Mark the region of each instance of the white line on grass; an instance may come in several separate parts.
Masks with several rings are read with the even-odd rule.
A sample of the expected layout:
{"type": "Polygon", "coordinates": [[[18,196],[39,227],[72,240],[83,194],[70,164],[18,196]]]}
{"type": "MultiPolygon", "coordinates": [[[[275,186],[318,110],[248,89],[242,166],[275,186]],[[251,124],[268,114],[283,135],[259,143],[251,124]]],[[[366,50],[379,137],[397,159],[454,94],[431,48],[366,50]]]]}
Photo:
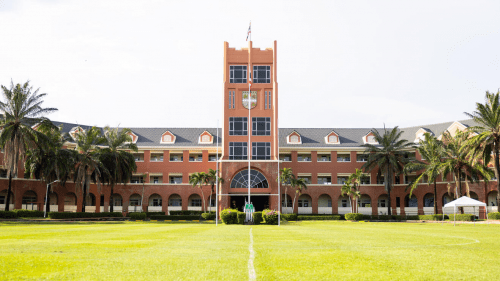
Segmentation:
{"type": "Polygon", "coordinates": [[[253,263],[254,261],[255,254],[253,248],[253,242],[252,227],[250,230],[250,237],[249,252],[250,252],[248,264],[249,276],[249,280],[256,280],[256,275],[253,263]]]}

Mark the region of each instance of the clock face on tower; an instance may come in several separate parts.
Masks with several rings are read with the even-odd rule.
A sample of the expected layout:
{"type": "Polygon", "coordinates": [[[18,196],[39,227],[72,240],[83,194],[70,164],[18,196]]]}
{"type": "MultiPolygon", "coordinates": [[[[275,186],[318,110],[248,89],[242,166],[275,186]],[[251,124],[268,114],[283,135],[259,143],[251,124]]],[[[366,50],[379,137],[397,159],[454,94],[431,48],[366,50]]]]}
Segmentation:
{"type": "MultiPolygon", "coordinates": [[[[257,103],[257,91],[251,91],[250,98],[250,102],[251,106],[250,109],[252,109],[256,107],[257,103]]],[[[249,98],[248,91],[243,91],[242,94],[242,102],[243,106],[247,109],[249,108],[249,98]]]]}

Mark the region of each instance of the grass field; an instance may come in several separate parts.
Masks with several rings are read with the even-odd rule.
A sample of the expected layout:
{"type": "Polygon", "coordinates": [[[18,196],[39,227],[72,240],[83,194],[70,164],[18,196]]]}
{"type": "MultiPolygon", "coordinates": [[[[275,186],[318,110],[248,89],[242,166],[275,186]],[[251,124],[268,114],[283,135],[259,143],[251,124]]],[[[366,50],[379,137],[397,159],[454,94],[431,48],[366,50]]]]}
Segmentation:
{"type": "Polygon", "coordinates": [[[41,279],[73,280],[78,279],[92,280],[99,279],[138,280],[249,280],[250,233],[251,229],[255,256],[253,263],[257,280],[330,280],[341,279],[430,280],[443,279],[464,280],[479,279],[496,280],[500,274],[500,225],[480,225],[460,224],[455,227],[451,224],[390,223],[336,222],[329,221],[290,223],[280,227],[263,225],[253,226],[182,223],[127,222],[121,223],[0,223],[0,280],[41,279]]]}

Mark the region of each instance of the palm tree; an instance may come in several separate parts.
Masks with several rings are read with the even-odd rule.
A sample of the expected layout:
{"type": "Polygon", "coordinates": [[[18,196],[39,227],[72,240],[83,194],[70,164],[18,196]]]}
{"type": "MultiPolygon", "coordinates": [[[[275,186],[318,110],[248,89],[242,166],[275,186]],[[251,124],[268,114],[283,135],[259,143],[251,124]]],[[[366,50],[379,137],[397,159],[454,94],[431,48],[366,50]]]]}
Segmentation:
{"type": "Polygon", "coordinates": [[[357,199],[361,196],[360,192],[358,188],[360,184],[362,175],[362,170],[356,168],[355,173],[353,173],[349,176],[347,180],[341,188],[341,195],[343,196],[344,194],[348,195],[350,202],[351,208],[351,212],[354,213],[357,211],[357,199]],[[355,204],[352,203],[352,198],[354,198],[355,202],[355,204]]]}
{"type": "MultiPolygon", "coordinates": [[[[285,185],[285,199],[284,197],[285,203],[285,207],[287,207],[288,187],[291,186],[292,180],[296,179],[295,178],[295,176],[293,173],[292,168],[284,168],[280,170],[280,176],[277,180],[279,184],[285,185]]],[[[292,207],[292,211],[293,213],[293,209],[292,207]]]]}
{"type": "Polygon", "coordinates": [[[384,177],[385,189],[388,194],[388,215],[391,215],[391,199],[392,179],[395,174],[401,174],[405,164],[409,163],[409,158],[407,156],[407,151],[411,148],[413,148],[413,144],[404,139],[400,139],[403,132],[398,130],[397,126],[390,131],[387,131],[384,127],[384,134],[382,135],[375,129],[372,131],[375,139],[378,145],[368,144],[361,145],[366,147],[365,154],[368,158],[366,163],[361,167],[368,172],[376,168],[377,168],[384,173],[384,177]]]}
{"type": "MultiPolygon", "coordinates": [[[[496,94],[486,91],[485,104],[476,103],[476,110],[472,114],[466,113],[465,114],[479,124],[468,129],[475,132],[478,134],[470,139],[467,144],[472,148],[470,153],[481,155],[485,164],[489,164],[493,153],[494,171],[496,179],[497,190],[500,191],[500,121],[500,90],[496,94]]],[[[497,192],[497,207],[500,202],[500,192],[497,192]]]]}
{"type": "Polygon", "coordinates": [[[404,169],[405,174],[416,171],[422,171],[420,175],[413,182],[409,183],[408,188],[410,188],[410,197],[411,197],[413,190],[417,188],[419,183],[423,181],[427,176],[428,182],[433,182],[434,186],[434,214],[438,214],[437,207],[437,178],[442,172],[442,168],[444,153],[444,144],[435,137],[429,133],[424,133],[424,140],[421,140],[417,149],[419,153],[424,161],[414,160],[406,165],[404,169]]]}
{"type": "MultiPolygon", "coordinates": [[[[45,138],[40,138],[39,145],[34,149],[27,151],[25,163],[25,177],[30,177],[40,179],[46,184],[48,184],[47,193],[51,187],[51,183],[57,180],[64,186],[67,180],[69,179],[75,165],[76,151],[63,148],[64,143],[68,140],[62,132],[62,127],[54,127],[52,123],[49,124],[44,124],[38,126],[37,130],[45,135],[45,138]]],[[[45,204],[46,212],[49,212],[49,200],[46,200],[45,204]]]]}
{"type": "MultiPolygon", "coordinates": [[[[214,169],[209,169],[209,171],[206,175],[206,182],[211,185],[211,193],[209,199],[210,203],[210,210],[208,211],[211,211],[211,198],[214,191],[215,183],[216,185],[218,171],[212,170],[214,169]]],[[[224,179],[220,177],[218,177],[218,182],[219,184],[223,184],[224,183],[224,179]]]]}
{"type": "Polygon", "coordinates": [[[78,152],[75,167],[74,180],[77,190],[82,190],[82,195],[83,199],[81,212],[85,212],[86,200],[86,196],[88,195],[90,182],[92,179],[97,185],[98,190],[100,193],[102,174],[108,172],[100,160],[100,147],[98,146],[105,144],[105,141],[101,134],[100,128],[93,127],[86,131],[82,129],[75,133],[75,138],[78,152]]]}
{"type": "MultiPolygon", "coordinates": [[[[10,201],[10,197],[12,190],[12,178],[17,177],[19,161],[25,158],[26,152],[30,149],[36,147],[38,134],[33,130],[31,126],[49,120],[43,115],[56,111],[56,108],[42,108],[43,98],[47,95],[44,93],[38,93],[39,89],[33,91],[33,87],[29,85],[29,80],[22,85],[18,84],[14,85],[12,81],[10,89],[2,85],[3,101],[0,101],[0,112],[2,115],[0,123],[3,130],[0,135],[0,145],[4,150],[4,164],[8,174],[9,181],[6,202],[10,201]]],[[[7,203],[4,210],[9,211],[9,204],[7,203]]]]}
{"type": "Polygon", "coordinates": [[[444,131],[442,140],[445,146],[444,155],[444,161],[440,165],[443,172],[443,178],[446,178],[450,173],[455,184],[455,197],[458,198],[463,195],[462,188],[462,181],[465,180],[467,189],[466,192],[469,197],[469,190],[468,181],[474,182],[479,180],[475,175],[481,175],[487,182],[491,177],[492,171],[484,164],[480,162],[478,158],[471,157],[470,147],[467,145],[472,136],[472,131],[467,131],[461,132],[457,130],[453,137],[449,131],[444,131]]]}
{"type": "Polygon", "coordinates": [[[302,191],[307,189],[307,183],[305,179],[301,178],[297,178],[293,177],[291,180],[291,185],[294,190],[295,188],[295,195],[292,204],[292,210],[294,210],[294,206],[297,196],[300,196],[302,193],[302,191]]]}
{"type": "Polygon", "coordinates": [[[202,199],[204,212],[206,212],[205,199],[203,191],[202,186],[207,184],[207,174],[203,172],[199,172],[191,175],[190,175],[189,179],[189,183],[194,187],[199,186],[200,190],[202,194],[202,199]]]}
{"type": "Polygon", "coordinates": [[[104,129],[104,143],[107,147],[101,150],[100,156],[100,160],[109,172],[103,175],[106,177],[100,179],[107,182],[110,187],[110,200],[109,204],[110,208],[110,213],[114,211],[113,195],[114,193],[114,186],[119,183],[125,184],[130,181],[133,174],[137,169],[134,156],[129,152],[126,149],[136,152],[138,151],[137,145],[133,143],[129,133],[131,133],[131,129],[125,128],[120,130],[116,128],[113,129],[107,126],[104,129]]]}

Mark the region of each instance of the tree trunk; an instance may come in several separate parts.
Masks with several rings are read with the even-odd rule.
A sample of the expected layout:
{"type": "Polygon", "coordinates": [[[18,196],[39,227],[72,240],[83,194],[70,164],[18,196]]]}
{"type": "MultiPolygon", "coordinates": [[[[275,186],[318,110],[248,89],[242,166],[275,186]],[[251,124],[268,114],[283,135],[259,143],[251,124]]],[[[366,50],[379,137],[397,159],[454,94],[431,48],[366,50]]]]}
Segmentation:
{"type": "Polygon", "coordinates": [[[50,209],[50,202],[49,191],[51,187],[50,183],[47,188],[47,192],[46,196],[47,196],[45,204],[45,210],[47,214],[49,213],[50,209]]]}
{"type": "Polygon", "coordinates": [[[203,191],[201,185],[200,188],[202,195],[203,209],[204,209],[203,212],[206,212],[206,207],[205,200],[206,202],[203,191]]]}
{"type": "Polygon", "coordinates": [[[9,182],[8,187],[6,200],[5,205],[5,211],[9,211],[10,209],[10,199],[12,187],[12,176],[10,172],[9,173],[9,182]]]}
{"type": "Polygon", "coordinates": [[[114,212],[114,207],[113,209],[114,205],[113,199],[114,189],[114,184],[111,185],[110,195],[109,210],[109,212],[114,212]]]}
{"type": "Polygon", "coordinates": [[[497,142],[495,142],[494,153],[494,162],[495,174],[497,185],[496,183],[497,189],[497,206],[499,206],[500,202],[500,179],[499,175],[500,169],[500,152],[499,143],[497,142]]]}
{"type": "MultiPolygon", "coordinates": [[[[461,197],[462,197],[462,184],[461,173],[461,169],[459,169],[458,172],[458,182],[457,193],[456,195],[457,199],[461,197]]],[[[459,207],[460,213],[463,214],[464,214],[464,209],[463,207],[459,207]]]]}
{"type": "Polygon", "coordinates": [[[437,214],[438,213],[437,208],[437,184],[435,179],[434,181],[434,205],[433,203],[434,207],[434,214],[437,214]]]}
{"type": "Polygon", "coordinates": [[[392,215],[391,210],[391,194],[390,177],[390,165],[387,169],[387,170],[385,173],[385,183],[388,195],[388,214],[386,215],[392,215]]]}
{"type": "Polygon", "coordinates": [[[87,180],[86,175],[84,181],[84,182],[82,190],[83,195],[82,206],[81,212],[85,212],[86,202],[86,192],[87,184],[86,186],[87,180]]]}

